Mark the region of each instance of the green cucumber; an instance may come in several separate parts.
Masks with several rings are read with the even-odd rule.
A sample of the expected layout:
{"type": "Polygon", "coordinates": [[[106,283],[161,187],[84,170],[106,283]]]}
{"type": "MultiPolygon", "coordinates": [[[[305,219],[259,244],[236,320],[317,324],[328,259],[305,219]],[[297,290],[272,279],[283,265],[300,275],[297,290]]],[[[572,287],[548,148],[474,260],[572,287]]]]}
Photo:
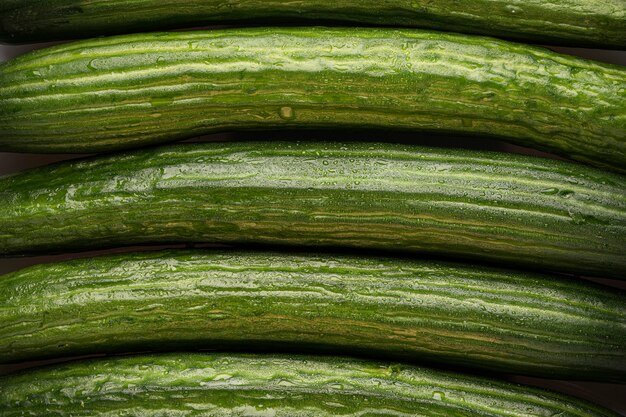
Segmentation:
{"type": "Polygon", "coordinates": [[[226,22],[251,21],[272,18],[293,22],[294,18],[305,21],[329,19],[346,22],[422,27],[505,37],[527,41],[618,49],[626,47],[626,9],[623,0],[571,0],[567,1],[521,0],[439,0],[435,2],[424,0],[403,1],[391,0],[372,2],[357,0],[334,2],[326,0],[309,0],[305,2],[290,2],[282,0],[241,0],[227,4],[214,0],[102,0],[98,1],[74,0],[3,0],[0,4],[0,39],[11,42],[46,41],[65,38],[90,37],[106,34],[137,32],[226,22]]]}
{"type": "Polygon", "coordinates": [[[321,417],[351,416],[438,417],[550,417],[618,417],[613,412],[577,398],[525,386],[388,362],[377,362],[333,357],[225,354],[171,354],[167,355],[99,359],[61,365],[0,378],[0,412],[3,417],[24,416],[136,416],[230,416],[321,417]]]}
{"type": "Polygon", "coordinates": [[[179,251],[117,255],[35,266],[0,277],[0,362],[16,362],[85,354],[156,350],[205,349],[273,349],[372,355],[455,365],[543,377],[626,382],[626,297],[612,289],[556,277],[458,264],[373,257],[272,253],[179,251]]]}
{"type": "Polygon", "coordinates": [[[574,164],[540,158],[498,153],[423,148],[382,143],[266,142],[179,144],[63,163],[0,178],[0,254],[46,253],[148,243],[205,242],[332,246],[433,253],[571,273],[626,278],[626,177],[574,164]]]}
{"type": "Polygon", "coordinates": [[[544,49],[486,38],[412,30],[345,28],[258,28],[198,32],[143,34],[97,39],[61,45],[28,54],[0,66],[0,149],[8,151],[88,153],[113,150],[182,139],[229,129],[344,127],[372,127],[487,135],[626,173],[626,68],[562,55],[544,49]]]}

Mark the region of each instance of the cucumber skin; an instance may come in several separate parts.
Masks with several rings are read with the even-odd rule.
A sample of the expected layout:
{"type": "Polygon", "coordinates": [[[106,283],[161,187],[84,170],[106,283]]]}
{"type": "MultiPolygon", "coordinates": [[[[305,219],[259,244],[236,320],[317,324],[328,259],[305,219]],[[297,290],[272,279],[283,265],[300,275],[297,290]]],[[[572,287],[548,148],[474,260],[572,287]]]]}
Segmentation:
{"type": "Polygon", "coordinates": [[[328,247],[337,246],[438,254],[550,270],[623,279],[626,268],[626,177],[559,161],[497,153],[425,148],[379,143],[262,142],[220,143],[182,144],[56,164],[0,179],[0,254],[45,253],[151,243],[244,243],[328,247]]]}
{"type": "Polygon", "coordinates": [[[626,296],[602,287],[557,277],[458,264],[373,257],[274,253],[177,251],[117,255],[39,265],[0,277],[0,359],[6,363],[86,354],[185,349],[272,349],[371,355],[374,351],[381,357],[424,361],[551,378],[626,382],[626,296]]]}
{"type": "Polygon", "coordinates": [[[534,388],[480,378],[387,362],[377,362],[333,357],[225,354],[170,354],[166,355],[102,359],[72,363],[0,378],[0,413],[3,417],[52,415],[59,416],[248,416],[320,417],[350,416],[443,417],[498,416],[519,417],[548,416],[577,417],[619,417],[615,413],[580,399],[534,388]]]}
{"type": "Polygon", "coordinates": [[[252,21],[267,18],[275,18],[291,22],[295,19],[310,20],[332,19],[338,21],[399,26],[410,26],[503,37],[544,44],[549,43],[591,47],[625,49],[626,45],[626,8],[620,0],[605,1],[595,0],[562,1],[526,0],[522,3],[509,0],[475,0],[471,1],[443,0],[432,2],[425,0],[406,1],[390,0],[371,2],[360,0],[344,1],[340,3],[323,0],[312,0],[305,2],[286,2],[282,0],[240,0],[226,4],[222,1],[198,0],[168,0],[164,1],[146,0],[111,0],[105,1],[63,0],[42,2],[37,0],[4,0],[0,5],[0,39],[9,42],[49,41],[53,39],[91,37],[106,34],[125,33],[204,25],[211,23],[222,24],[226,21],[252,21]]]}
{"type": "Polygon", "coordinates": [[[584,60],[538,48],[493,39],[415,30],[348,28],[255,28],[193,32],[138,34],[66,44],[30,53],[0,66],[0,148],[7,151],[88,153],[108,151],[183,139],[214,132],[235,129],[302,128],[382,128],[484,135],[555,153],[587,163],[626,173],[626,68],[584,60]]]}

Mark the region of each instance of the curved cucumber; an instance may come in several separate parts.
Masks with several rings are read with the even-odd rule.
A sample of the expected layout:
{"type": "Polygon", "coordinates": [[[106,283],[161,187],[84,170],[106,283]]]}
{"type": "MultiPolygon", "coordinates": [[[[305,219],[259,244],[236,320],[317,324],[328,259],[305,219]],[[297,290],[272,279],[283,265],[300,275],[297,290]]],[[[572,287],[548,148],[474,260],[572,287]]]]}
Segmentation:
{"type": "Polygon", "coordinates": [[[350,354],[375,352],[381,356],[431,361],[536,376],[626,382],[626,296],[598,286],[553,277],[473,266],[383,258],[362,258],[346,256],[232,252],[188,252],[184,251],[118,255],[31,267],[0,278],[0,359],[6,363],[80,354],[194,348],[246,348],[296,349],[350,354]]]}
{"type": "Polygon", "coordinates": [[[409,30],[346,28],[259,28],[201,32],[140,34],[61,45],[31,53],[0,66],[0,149],[14,151],[91,153],[182,139],[227,129],[256,129],[278,127],[373,127],[488,135],[620,171],[626,171],[626,68],[588,61],[525,45],[461,35],[409,30]]]}
{"type": "Polygon", "coordinates": [[[436,253],[574,273],[624,278],[626,264],[626,178],[582,166],[551,160],[507,154],[421,148],[394,144],[295,142],[192,143],[56,164],[0,179],[0,254],[45,252],[164,242],[206,242],[284,244],[315,246],[338,246],[436,253]]]}
{"type": "Polygon", "coordinates": [[[405,1],[391,0],[382,1],[350,0],[335,2],[324,0],[309,0],[305,2],[278,0],[243,0],[227,3],[215,0],[109,0],[103,1],[69,0],[43,1],[33,0],[4,0],[0,5],[0,39],[11,42],[44,41],[61,38],[91,37],[105,34],[124,33],[203,25],[210,23],[222,24],[226,21],[246,21],[273,18],[290,21],[294,19],[309,20],[330,19],[347,22],[424,27],[513,38],[525,41],[585,46],[626,48],[626,8],[622,0],[581,0],[559,1],[533,0],[439,0],[435,2],[424,0],[405,1]]]}
{"type": "Polygon", "coordinates": [[[0,409],[4,417],[28,415],[83,416],[155,416],[173,415],[196,416],[237,416],[318,417],[355,416],[440,417],[444,416],[527,417],[539,416],[586,417],[618,417],[615,413],[579,399],[534,388],[392,363],[356,360],[345,358],[271,355],[197,354],[180,354],[94,360],[58,366],[0,378],[0,409]]]}

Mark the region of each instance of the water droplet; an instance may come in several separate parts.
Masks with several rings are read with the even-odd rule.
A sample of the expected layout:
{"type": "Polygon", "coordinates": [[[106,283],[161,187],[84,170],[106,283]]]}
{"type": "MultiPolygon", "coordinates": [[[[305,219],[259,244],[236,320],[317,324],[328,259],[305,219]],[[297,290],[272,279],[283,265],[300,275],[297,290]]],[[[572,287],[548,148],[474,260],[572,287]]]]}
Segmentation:
{"type": "Polygon", "coordinates": [[[327,160],[323,160],[323,165],[329,165],[329,161],[327,160]]]}
{"type": "Polygon", "coordinates": [[[192,41],[188,42],[188,48],[191,49],[196,49],[198,45],[198,42],[196,41],[192,41]]]}
{"type": "Polygon", "coordinates": [[[540,191],[541,194],[550,195],[554,195],[558,193],[560,191],[556,188],[548,188],[540,191]]]}
{"type": "Polygon", "coordinates": [[[441,401],[445,399],[445,393],[440,391],[434,391],[432,394],[433,399],[439,401],[441,401]]]}
{"type": "Polygon", "coordinates": [[[505,5],[505,10],[512,14],[518,14],[522,13],[522,9],[519,7],[512,5],[507,5],[506,7],[505,5]]]}
{"type": "Polygon", "coordinates": [[[95,65],[96,59],[91,59],[87,65],[87,67],[88,69],[93,71],[97,70],[96,66],[95,65]]]}
{"type": "Polygon", "coordinates": [[[568,209],[568,214],[574,224],[579,225],[585,223],[585,218],[582,214],[571,209],[568,209]]]}
{"type": "Polygon", "coordinates": [[[293,382],[287,379],[280,379],[277,383],[278,385],[285,386],[293,386],[294,384],[293,382]]]}
{"type": "Polygon", "coordinates": [[[295,117],[295,113],[294,111],[290,106],[280,107],[279,114],[280,118],[284,119],[285,120],[293,120],[295,117]]]}
{"type": "Polygon", "coordinates": [[[338,383],[335,383],[330,385],[331,389],[342,390],[344,389],[344,386],[342,384],[338,383]]]}
{"type": "Polygon", "coordinates": [[[159,308],[162,307],[162,304],[153,304],[134,310],[137,312],[148,312],[159,308]]]}
{"type": "Polygon", "coordinates": [[[166,59],[162,56],[158,56],[160,57],[157,57],[156,62],[157,65],[161,65],[165,64],[166,59]]]}
{"type": "Polygon", "coordinates": [[[32,74],[35,76],[41,77],[42,75],[40,71],[39,70],[36,70],[32,71],[32,74]]]}

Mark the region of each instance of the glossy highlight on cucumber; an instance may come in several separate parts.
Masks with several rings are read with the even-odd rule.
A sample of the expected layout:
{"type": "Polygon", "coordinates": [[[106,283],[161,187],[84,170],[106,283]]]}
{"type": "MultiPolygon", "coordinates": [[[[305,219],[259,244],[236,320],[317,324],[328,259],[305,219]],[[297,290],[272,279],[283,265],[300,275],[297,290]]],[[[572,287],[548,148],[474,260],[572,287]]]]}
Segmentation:
{"type": "Polygon", "coordinates": [[[149,33],[97,39],[56,46],[27,54],[0,66],[0,147],[1,151],[93,153],[184,139],[217,131],[280,128],[376,128],[479,135],[493,137],[619,171],[626,171],[626,68],[562,55],[540,48],[480,37],[417,30],[315,27],[311,28],[255,28],[173,33],[149,33]]]}
{"type": "Polygon", "coordinates": [[[17,362],[82,354],[192,349],[259,349],[364,354],[453,365],[543,377],[626,382],[626,296],[611,289],[563,278],[470,265],[376,257],[229,251],[175,251],[124,254],[38,265],[0,277],[0,361],[17,362]]]}
{"type": "Polygon", "coordinates": [[[176,145],[60,163],[0,178],[0,255],[91,249],[134,244],[212,242],[361,248],[435,254],[571,273],[623,278],[626,270],[626,180],[623,176],[560,161],[498,153],[424,148],[404,145],[377,143],[271,142],[225,142],[176,145]]]}
{"type": "Polygon", "coordinates": [[[414,417],[470,416],[501,417],[558,416],[567,417],[619,417],[615,413],[591,403],[568,396],[524,386],[387,362],[378,362],[332,357],[228,354],[178,354],[101,359],[60,365],[0,378],[0,409],[4,417],[29,415],[86,416],[93,417],[129,415],[138,417],[172,415],[199,416],[259,416],[296,417],[375,416],[414,417]]]}
{"type": "Polygon", "coordinates": [[[584,0],[564,1],[527,0],[523,2],[507,0],[475,0],[469,1],[447,0],[415,0],[411,2],[392,0],[370,2],[362,0],[349,0],[338,2],[323,0],[310,0],[306,2],[290,2],[282,0],[239,0],[232,2],[209,0],[108,0],[104,1],[60,0],[43,2],[36,0],[4,0],[0,5],[0,39],[9,42],[49,41],[55,39],[99,36],[104,34],[125,33],[229,22],[256,22],[270,18],[291,23],[296,19],[307,22],[329,19],[342,22],[381,24],[388,26],[411,26],[512,38],[524,41],[617,49],[626,47],[626,8],[621,0],[584,0]]]}

